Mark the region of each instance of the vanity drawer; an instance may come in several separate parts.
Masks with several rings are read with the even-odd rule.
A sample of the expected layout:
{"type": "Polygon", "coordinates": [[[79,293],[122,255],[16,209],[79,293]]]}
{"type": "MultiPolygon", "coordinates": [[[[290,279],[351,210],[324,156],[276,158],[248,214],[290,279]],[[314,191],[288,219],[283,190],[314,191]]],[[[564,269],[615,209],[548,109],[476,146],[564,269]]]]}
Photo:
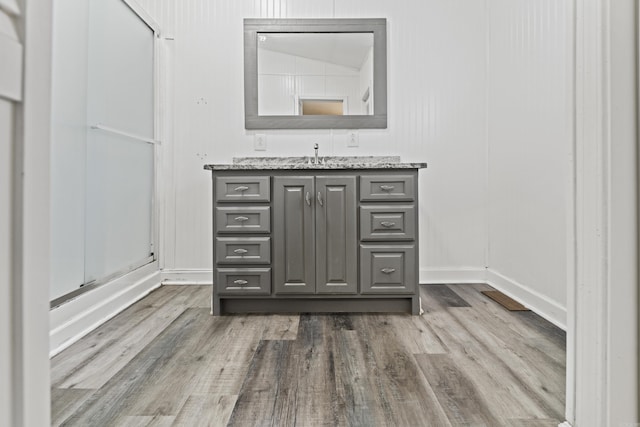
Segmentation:
{"type": "Polygon", "coordinates": [[[383,240],[415,240],[415,207],[412,205],[371,205],[369,206],[361,206],[360,211],[360,237],[362,241],[383,240]]]}
{"type": "Polygon", "coordinates": [[[270,202],[270,177],[266,176],[248,177],[244,176],[232,177],[227,177],[224,176],[215,178],[215,189],[216,201],[229,202],[270,202]]]}
{"type": "Polygon", "coordinates": [[[216,237],[216,262],[219,264],[270,264],[271,260],[270,251],[270,237],[216,237]]]}
{"type": "Polygon", "coordinates": [[[271,292],[271,268],[218,268],[216,275],[216,288],[219,295],[247,294],[262,295],[269,295],[271,292]]]}
{"type": "Polygon", "coordinates": [[[218,233],[270,233],[270,206],[243,207],[231,206],[218,206],[215,208],[216,222],[216,228],[218,233]]]}
{"type": "Polygon", "coordinates": [[[416,273],[415,245],[361,245],[361,294],[398,294],[411,293],[415,292],[417,280],[416,273]]]}
{"type": "Polygon", "coordinates": [[[360,201],[414,201],[414,176],[410,175],[364,175],[360,177],[360,201]]]}

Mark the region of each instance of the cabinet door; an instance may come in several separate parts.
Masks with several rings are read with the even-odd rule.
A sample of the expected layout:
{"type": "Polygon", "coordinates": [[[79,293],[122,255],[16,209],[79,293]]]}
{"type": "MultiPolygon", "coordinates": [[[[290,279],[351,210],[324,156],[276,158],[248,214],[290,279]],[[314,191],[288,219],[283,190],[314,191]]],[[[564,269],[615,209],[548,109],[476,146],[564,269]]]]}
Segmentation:
{"type": "Polygon", "coordinates": [[[357,241],[356,218],[356,177],[316,177],[316,264],[317,272],[316,293],[330,293],[353,294],[357,293],[357,241]]]}
{"type": "Polygon", "coordinates": [[[276,294],[300,294],[315,293],[315,250],[314,227],[314,177],[275,177],[273,190],[274,208],[273,240],[274,244],[273,262],[274,290],[276,294]]]}

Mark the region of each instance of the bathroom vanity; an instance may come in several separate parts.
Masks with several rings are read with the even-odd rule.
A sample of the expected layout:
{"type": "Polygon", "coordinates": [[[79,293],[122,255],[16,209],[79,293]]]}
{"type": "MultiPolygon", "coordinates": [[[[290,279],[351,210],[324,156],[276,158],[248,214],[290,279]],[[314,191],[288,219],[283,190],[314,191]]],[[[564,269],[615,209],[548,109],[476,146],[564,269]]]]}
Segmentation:
{"type": "Polygon", "coordinates": [[[300,157],[279,158],[240,158],[229,164],[205,165],[213,177],[213,274],[212,314],[251,312],[410,312],[418,315],[420,308],[418,286],[418,169],[426,167],[426,163],[402,163],[398,157],[332,157],[318,160],[300,157]]]}

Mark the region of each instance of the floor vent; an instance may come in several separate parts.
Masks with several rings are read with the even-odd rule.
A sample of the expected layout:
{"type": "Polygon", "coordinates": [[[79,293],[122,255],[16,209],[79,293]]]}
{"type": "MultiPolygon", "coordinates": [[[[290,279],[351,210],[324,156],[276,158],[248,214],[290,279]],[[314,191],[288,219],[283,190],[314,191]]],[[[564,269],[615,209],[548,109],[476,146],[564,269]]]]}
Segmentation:
{"type": "Polygon", "coordinates": [[[494,290],[490,291],[481,291],[481,293],[490,298],[507,309],[511,311],[529,311],[529,309],[513,299],[499,291],[494,290]]]}

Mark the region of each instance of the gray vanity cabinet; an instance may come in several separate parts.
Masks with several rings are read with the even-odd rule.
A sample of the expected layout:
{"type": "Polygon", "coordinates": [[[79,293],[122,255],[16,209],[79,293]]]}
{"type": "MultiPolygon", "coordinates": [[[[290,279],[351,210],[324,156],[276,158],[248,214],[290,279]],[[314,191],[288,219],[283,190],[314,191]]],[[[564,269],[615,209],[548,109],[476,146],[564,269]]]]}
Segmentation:
{"type": "Polygon", "coordinates": [[[332,162],[314,164],[297,158],[290,160],[277,158],[248,164],[208,165],[213,174],[213,275],[212,314],[232,313],[319,312],[420,312],[418,285],[418,169],[427,166],[420,163],[401,163],[397,160],[376,162],[376,158],[359,158],[336,167],[332,162]]]}
{"type": "Polygon", "coordinates": [[[273,183],[274,201],[274,226],[273,230],[274,248],[273,274],[274,292],[278,294],[356,294],[358,290],[357,281],[358,274],[357,265],[356,176],[276,176],[273,183]]]}

